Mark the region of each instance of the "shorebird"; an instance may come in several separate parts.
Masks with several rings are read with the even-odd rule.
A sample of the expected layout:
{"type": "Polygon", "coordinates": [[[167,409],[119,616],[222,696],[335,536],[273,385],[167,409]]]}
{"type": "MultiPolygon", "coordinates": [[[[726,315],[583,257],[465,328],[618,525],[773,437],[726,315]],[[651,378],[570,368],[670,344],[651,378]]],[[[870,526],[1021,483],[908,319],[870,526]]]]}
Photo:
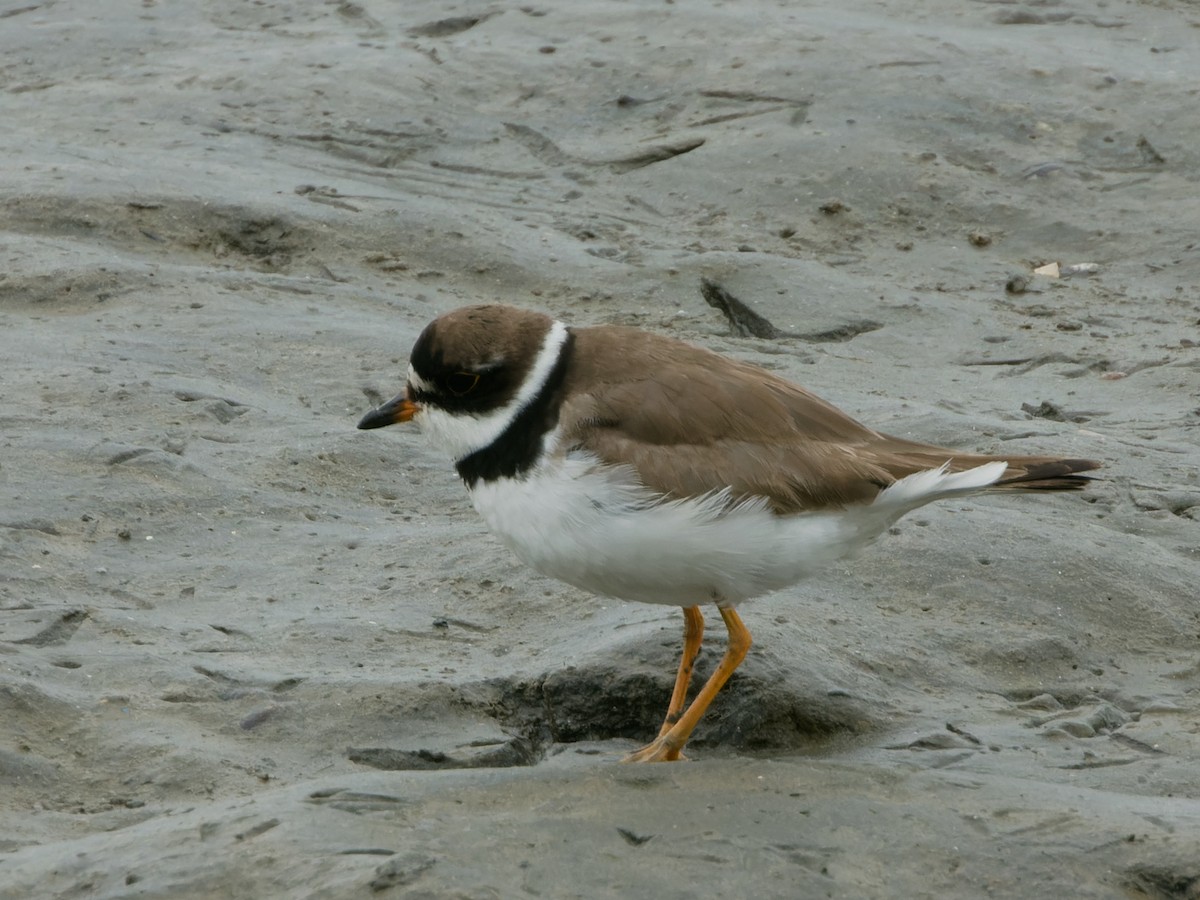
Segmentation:
{"type": "Polygon", "coordinates": [[[522,561],[541,573],[597,594],[635,601],[681,606],[684,614],[683,652],[664,722],[655,740],[625,758],[630,761],[680,760],[687,738],[751,646],[751,636],[735,608],[743,601],[784,588],[870,543],[904,514],[933,501],[987,491],[1053,491],[1082,489],[1099,463],[1090,459],[976,454],[911,441],[874,431],[807,390],[767,370],[664,336],[622,326],[571,327],[542,313],[495,304],[458,309],[433,320],[415,341],[403,393],[361,418],[360,429],[413,421],[451,458],[484,522],[522,561]],[[701,603],[714,603],[729,633],[725,655],[690,704],[686,700],[704,629],[701,603]]]}

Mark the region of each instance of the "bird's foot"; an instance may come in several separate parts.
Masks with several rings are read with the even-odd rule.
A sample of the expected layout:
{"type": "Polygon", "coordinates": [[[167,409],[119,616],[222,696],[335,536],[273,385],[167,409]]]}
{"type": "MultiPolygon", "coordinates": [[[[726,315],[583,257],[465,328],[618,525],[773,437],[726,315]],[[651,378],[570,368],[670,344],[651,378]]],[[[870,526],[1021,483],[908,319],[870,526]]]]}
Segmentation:
{"type": "Polygon", "coordinates": [[[630,753],[623,758],[622,762],[628,763],[633,762],[665,762],[687,760],[679,747],[672,746],[664,737],[661,736],[649,744],[630,753]]]}

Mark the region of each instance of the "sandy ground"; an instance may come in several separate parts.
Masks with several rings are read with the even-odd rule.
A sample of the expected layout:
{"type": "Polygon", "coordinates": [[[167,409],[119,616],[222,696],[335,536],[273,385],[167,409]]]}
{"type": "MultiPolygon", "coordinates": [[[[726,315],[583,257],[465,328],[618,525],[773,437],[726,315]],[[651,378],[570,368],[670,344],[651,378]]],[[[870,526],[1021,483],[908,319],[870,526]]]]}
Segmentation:
{"type": "MultiPolygon", "coordinates": [[[[1194,897],[1200,895],[1200,449],[1200,145],[1196,140],[1200,10],[1183,0],[1037,3],[922,1],[475,3],[7,0],[0,16],[0,897],[1194,897]],[[626,322],[665,332],[780,370],[882,430],[989,452],[1053,452],[1104,459],[1104,480],[1082,495],[974,499],[920,510],[859,559],[743,611],[757,645],[677,766],[620,766],[620,754],[651,736],[665,707],[682,628],[676,610],[603,601],[527,572],[483,529],[449,465],[404,431],[356,432],[360,413],[401,388],[410,342],[435,313],[489,299],[546,309],[573,323],[626,322]],[[716,281],[787,335],[740,337],[700,293],[702,278],[716,281]],[[1051,261],[1097,268],[1054,280],[1031,271],[1051,261]]],[[[700,667],[708,670],[723,647],[717,623],[700,667]]]]}

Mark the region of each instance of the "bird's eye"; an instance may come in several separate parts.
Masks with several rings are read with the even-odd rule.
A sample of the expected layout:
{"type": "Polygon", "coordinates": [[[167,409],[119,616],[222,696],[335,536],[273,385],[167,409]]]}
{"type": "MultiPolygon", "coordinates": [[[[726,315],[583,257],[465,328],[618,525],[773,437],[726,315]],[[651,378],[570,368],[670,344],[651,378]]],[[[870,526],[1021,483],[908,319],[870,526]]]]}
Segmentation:
{"type": "Polygon", "coordinates": [[[457,396],[463,396],[471,392],[477,385],[480,379],[480,375],[472,372],[459,371],[452,374],[446,379],[446,385],[451,392],[457,396]]]}

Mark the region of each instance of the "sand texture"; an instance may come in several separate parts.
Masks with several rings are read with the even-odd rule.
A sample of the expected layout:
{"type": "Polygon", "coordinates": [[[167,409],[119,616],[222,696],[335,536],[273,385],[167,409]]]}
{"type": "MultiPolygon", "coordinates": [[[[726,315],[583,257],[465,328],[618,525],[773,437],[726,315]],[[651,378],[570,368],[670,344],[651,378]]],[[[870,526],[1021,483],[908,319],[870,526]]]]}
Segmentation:
{"type": "MultiPolygon", "coordinates": [[[[1183,0],[684,2],[481,3],[8,0],[0,9],[0,895],[9,898],[1200,897],[1200,7],[1183,0]],[[460,305],[494,300],[546,310],[573,324],[628,323],[685,339],[784,373],[882,431],[989,453],[1056,453],[1104,460],[1103,478],[1082,494],[981,497],[924,508],[828,574],[742,608],[756,646],[696,734],[686,764],[621,766],[621,754],[651,738],[665,709],[682,633],[678,610],[597,599],[527,571],[484,528],[450,465],[407,430],[356,431],[358,416],[402,388],[410,344],[429,318],[460,305]]],[[[723,651],[722,626],[712,615],[701,676],[723,651]]]]}

